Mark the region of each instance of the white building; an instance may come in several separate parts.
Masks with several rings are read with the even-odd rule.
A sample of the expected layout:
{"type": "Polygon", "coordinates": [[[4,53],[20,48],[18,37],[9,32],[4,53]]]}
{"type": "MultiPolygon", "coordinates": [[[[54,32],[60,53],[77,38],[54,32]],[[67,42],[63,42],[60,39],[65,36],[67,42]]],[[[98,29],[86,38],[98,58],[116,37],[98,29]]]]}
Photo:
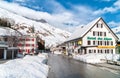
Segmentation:
{"type": "Polygon", "coordinates": [[[94,53],[110,53],[115,54],[115,50],[118,39],[118,38],[110,28],[105,22],[102,18],[101,19],[100,17],[96,19],[84,26],[81,26],[76,29],[76,30],[69,38],[65,43],[66,45],[66,52],[77,53],[83,54],[94,53]]]}

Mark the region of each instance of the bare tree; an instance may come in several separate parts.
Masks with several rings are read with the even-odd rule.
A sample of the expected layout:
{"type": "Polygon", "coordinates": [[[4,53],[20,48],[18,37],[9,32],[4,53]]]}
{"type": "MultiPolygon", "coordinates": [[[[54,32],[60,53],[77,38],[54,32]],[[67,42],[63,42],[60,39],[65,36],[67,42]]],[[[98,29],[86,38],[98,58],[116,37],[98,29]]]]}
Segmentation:
{"type": "Polygon", "coordinates": [[[5,27],[6,30],[7,28],[7,33],[10,34],[7,39],[9,40],[7,40],[10,47],[18,46],[17,45],[18,41],[19,41],[18,36],[19,36],[23,35],[18,31],[16,31],[18,30],[13,27],[16,25],[14,20],[10,18],[0,18],[0,25],[1,27],[5,27]],[[14,31],[11,31],[12,28],[14,31]]]}

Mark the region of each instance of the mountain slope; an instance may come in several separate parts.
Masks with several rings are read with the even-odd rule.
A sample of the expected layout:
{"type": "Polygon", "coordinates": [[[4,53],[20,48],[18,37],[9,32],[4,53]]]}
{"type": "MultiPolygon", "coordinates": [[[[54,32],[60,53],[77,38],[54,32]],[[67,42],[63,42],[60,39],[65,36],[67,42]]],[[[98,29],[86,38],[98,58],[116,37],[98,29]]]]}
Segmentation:
{"type": "Polygon", "coordinates": [[[114,33],[118,36],[120,42],[120,26],[118,26],[112,29],[114,33]]]}
{"type": "Polygon", "coordinates": [[[5,18],[10,18],[14,20],[16,24],[16,26],[14,26],[16,29],[25,35],[32,33],[30,32],[30,28],[34,26],[35,32],[35,34],[39,35],[44,41],[45,39],[45,45],[50,47],[51,46],[58,44],[66,40],[66,38],[68,38],[70,34],[69,32],[62,30],[58,28],[56,28],[52,26],[48,23],[47,22],[47,21],[41,18],[39,18],[39,20],[33,18],[32,20],[31,16],[29,19],[28,16],[26,17],[13,12],[14,11],[11,11],[0,6],[0,17],[5,18]]]}

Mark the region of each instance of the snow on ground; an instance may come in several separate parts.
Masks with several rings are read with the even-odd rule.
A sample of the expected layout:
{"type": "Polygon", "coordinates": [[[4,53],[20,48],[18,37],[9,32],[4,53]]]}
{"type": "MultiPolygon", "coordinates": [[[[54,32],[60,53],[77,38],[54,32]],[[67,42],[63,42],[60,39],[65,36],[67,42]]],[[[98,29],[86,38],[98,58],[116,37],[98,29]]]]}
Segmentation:
{"type": "Polygon", "coordinates": [[[28,55],[26,56],[22,59],[18,59],[12,60],[0,65],[0,78],[47,78],[48,72],[48,67],[45,63],[44,65],[44,61],[46,60],[46,55],[44,54],[40,54],[37,56],[30,56],[28,55]]]}
{"type": "Polygon", "coordinates": [[[118,54],[86,54],[84,55],[77,55],[73,56],[74,59],[82,61],[88,63],[93,63],[91,64],[100,63],[106,62],[102,60],[104,59],[105,60],[111,60],[116,61],[120,59],[120,55],[118,54]]]}
{"type": "Polygon", "coordinates": [[[62,54],[62,52],[60,51],[54,51],[54,54],[62,54]]]}

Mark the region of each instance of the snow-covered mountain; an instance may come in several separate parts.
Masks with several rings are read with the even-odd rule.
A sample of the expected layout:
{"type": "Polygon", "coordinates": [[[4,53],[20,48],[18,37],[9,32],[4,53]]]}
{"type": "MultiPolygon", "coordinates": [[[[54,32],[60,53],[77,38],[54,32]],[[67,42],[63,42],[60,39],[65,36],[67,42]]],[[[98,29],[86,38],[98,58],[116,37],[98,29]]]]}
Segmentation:
{"type": "Polygon", "coordinates": [[[114,33],[118,36],[120,42],[120,26],[116,26],[118,27],[112,28],[112,29],[114,33]]]}
{"type": "MultiPolygon", "coordinates": [[[[33,12],[33,14],[32,14],[33,16],[31,16],[30,15],[30,19],[28,16],[23,15],[20,13],[18,13],[23,10],[21,10],[20,9],[20,5],[18,11],[18,12],[16,12],[17,8],[16,10],[12,10],[13,8],[8,7],[8,8],[1,5],[0,6],[0,17],[5,18],[10,18],[14,20],[16,25],[13,27],[16,29],[21,32],[21,33],[26,35],[31,33],[30,30],[31,27],[34,27],[35,31],[35,34],[39,35],[44,41],[45,39],[45,44],[46,46],[50,46],[58,44],[66,40],[70,35],[70,33],[64,30],[58,29],[60,28],[56,28],[48,23],[46,20],[40,17],[37,17],[37,19],[33,18],[31,18],[35,16],[34,15],[34,13],[33,11],[34,10],[29,10],[28,14],[29,13],[32,13],[33,12]]],[[[39,12],[35,12],[35,14],[39,13],[37,14],[41,16],[39,12]]],[[[10,6],[9,3],[8,5],[10,6]]],[[[23,7],[21,8],[22,9],[23,9],[23,7]]],[[[15,6],[14,8],[16,8],[15,6]]],[[[22,13],[24,13],[23,11],[22,13]]],[[[2,32],[1,30],[0,32],[2,32]]]]}

